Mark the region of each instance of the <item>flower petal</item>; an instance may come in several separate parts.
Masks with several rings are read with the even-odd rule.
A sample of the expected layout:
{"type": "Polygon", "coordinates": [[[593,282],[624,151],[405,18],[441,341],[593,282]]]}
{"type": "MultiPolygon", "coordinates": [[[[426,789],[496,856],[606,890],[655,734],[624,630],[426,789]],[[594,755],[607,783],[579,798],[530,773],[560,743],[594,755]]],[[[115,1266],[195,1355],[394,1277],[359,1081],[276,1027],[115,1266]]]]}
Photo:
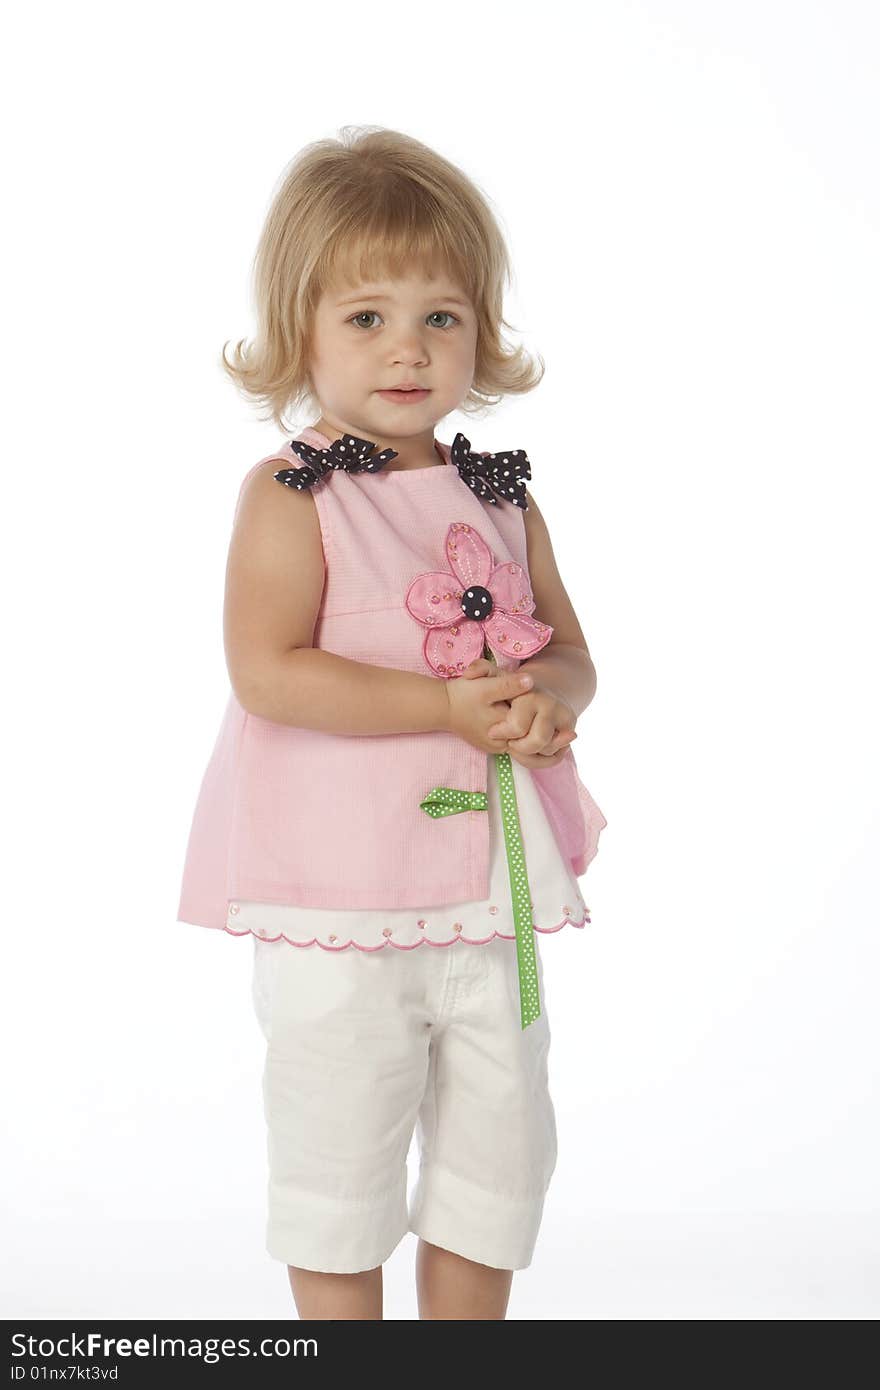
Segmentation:
{"type": "Polygon", "coordinates": [[[448,561],[453,572],[458,578],[463,590],[474,584],[486,587],[493,567],[493,556],[487,544],[473,527],[463,522],[455,522],[450,525],[446,539],[445,548],[448,561]]]}
{"type": "Polygon", "coordinates": [[[404,604],[410,613],[421,625],[443,627],[462,617],[460,586],[455,576],[447,572],[428,572],[417,576],[408,589],[404,604]]]}
{"type": "Polygon", "coordinates": [[[424,656],[428,665],[436,674],[445,678],[457,678],[471,662],[481,657],[483,649],[483,634],[482,625],[476,621],[462,616],[461,621],[438,631],[429,631],[426,635],[423,647],[424,656]]]}
{"type": "Polygon", "coordinates": [[[521,613],[530,614],[534,612],[535,604],[528,575],[522,566],[515,562],[509,561],[498,564],[492,572],[486,585],[492,597],[494,606],[508,613],[521,613]]]}
{"type": "Polygon", "coordinates": [[[551,626],[543,624],[524,614],[514,614],[495,609],[482,624],[486,639],[500,666],[504,657],[504,669],[515,669],[516,663],[532,656],[549,643],[553,630],[551,626]]]}

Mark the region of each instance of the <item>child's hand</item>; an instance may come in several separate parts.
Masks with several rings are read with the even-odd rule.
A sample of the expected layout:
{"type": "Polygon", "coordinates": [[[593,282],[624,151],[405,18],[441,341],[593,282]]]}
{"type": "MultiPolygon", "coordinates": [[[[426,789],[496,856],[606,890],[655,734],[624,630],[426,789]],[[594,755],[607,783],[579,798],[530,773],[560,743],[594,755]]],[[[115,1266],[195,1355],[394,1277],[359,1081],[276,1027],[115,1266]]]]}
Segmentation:
{"type": "Polygon", "coordinates": [[[507,752],[506,739],[488,739],[486,729],[509,715],[511,707],[508,701],[523,691],[523,678],[529,676],[527,672],[501,670],[484,658],[471,663],[459,677],[446,680],[445,685],[449,708],[448,728],[473,746],[485,752],[507,752]]]}
{"type": "MultiPolygon", "coordinates": [[[[576,718],[569,705],[551,691],[534,685],[530,690],[509,696],[509,709],[502,719],[489,726],[485,737],[499,745],[492,751],[506,751],[516,761],[527,767],[542,768],[554,766],[562,760],[566,750],[578,735],[574,730],[576,718]]],[[[486,677],[498,668],[484,657],[470,664],[462,674],[466,678],[486,677]]]]}

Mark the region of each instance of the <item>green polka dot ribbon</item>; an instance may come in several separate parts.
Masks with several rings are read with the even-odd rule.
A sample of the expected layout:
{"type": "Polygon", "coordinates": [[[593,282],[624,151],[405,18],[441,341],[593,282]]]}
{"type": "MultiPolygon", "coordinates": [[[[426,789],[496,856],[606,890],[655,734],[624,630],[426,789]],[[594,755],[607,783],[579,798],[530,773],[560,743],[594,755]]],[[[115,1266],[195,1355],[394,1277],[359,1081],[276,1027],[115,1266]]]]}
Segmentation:
{"type": "MultiPolygon", "coordinates": [[[[511,758],[508,753],[489,754],[496,765],[515,929],[521,1011],[521,1026],[523,1030],[541,1014],[532,913],[532,901],[527,875],[511,758]]],[[[487,810],[488,794],[441,786],[434,788],[420,803],[421,810],[436,818],[471,810],[487,810]]],[[[484,646],[484,656],[497,665],[488,646],[484,646]]]]}

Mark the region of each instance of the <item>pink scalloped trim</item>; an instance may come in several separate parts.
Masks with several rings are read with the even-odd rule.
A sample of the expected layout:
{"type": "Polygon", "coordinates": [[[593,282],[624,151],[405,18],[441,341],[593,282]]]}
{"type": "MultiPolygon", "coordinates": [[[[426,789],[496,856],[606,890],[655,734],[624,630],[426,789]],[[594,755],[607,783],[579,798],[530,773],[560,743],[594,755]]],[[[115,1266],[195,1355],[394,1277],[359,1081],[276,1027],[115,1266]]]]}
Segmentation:
{"type": "MultiPolygon", "coordinates": [[[[390,947],[400,950],[414,950],[426,945],[445,948],[461,942],[467,945],[486,945],[496,937],[507,940],[515,940],[515,936],[495,931],[487,937],[475,940],[456,934],[448,941],[439,943],[426,936],[410,944],[399,943],[388,939],[376,946],[366,946],[353,940],[341,945],[328,946],[314,937],[311,941],[298,941],[289,939],[282,933],[272,939],[250,929],[241,932],[233,931],[227,924],[221,929],[236,937],[250,935],[258,940],[270,943],[284,939],[289,945],[306,948],[317,945],[323,950],[334,952],[346,950],[351,947],[366,952],[372,952],[390,947]]],[[[592,925],[590,917],[586,916],[579,922],[567,917],[554,927],[539,927],[533,923],[533,929],[543,934],[549,934],[559,931],[567,924],[580,929],[587,925],[592,925]]]]}

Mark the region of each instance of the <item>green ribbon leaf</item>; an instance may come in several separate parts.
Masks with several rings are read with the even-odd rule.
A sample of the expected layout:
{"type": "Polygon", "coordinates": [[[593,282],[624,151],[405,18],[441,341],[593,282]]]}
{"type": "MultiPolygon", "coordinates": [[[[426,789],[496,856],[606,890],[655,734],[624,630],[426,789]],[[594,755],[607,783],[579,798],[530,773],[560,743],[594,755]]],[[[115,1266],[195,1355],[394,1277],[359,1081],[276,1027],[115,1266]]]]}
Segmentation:
{"type": "Polygon", "coordinates": [[[488,803],[487,793],[471,792],[466,790],[442,786],[438,786],[432,789],[428,796],[419,803],[421,809],[434,818],[455,814],[468,810],[486,810],[488,803]]]}

